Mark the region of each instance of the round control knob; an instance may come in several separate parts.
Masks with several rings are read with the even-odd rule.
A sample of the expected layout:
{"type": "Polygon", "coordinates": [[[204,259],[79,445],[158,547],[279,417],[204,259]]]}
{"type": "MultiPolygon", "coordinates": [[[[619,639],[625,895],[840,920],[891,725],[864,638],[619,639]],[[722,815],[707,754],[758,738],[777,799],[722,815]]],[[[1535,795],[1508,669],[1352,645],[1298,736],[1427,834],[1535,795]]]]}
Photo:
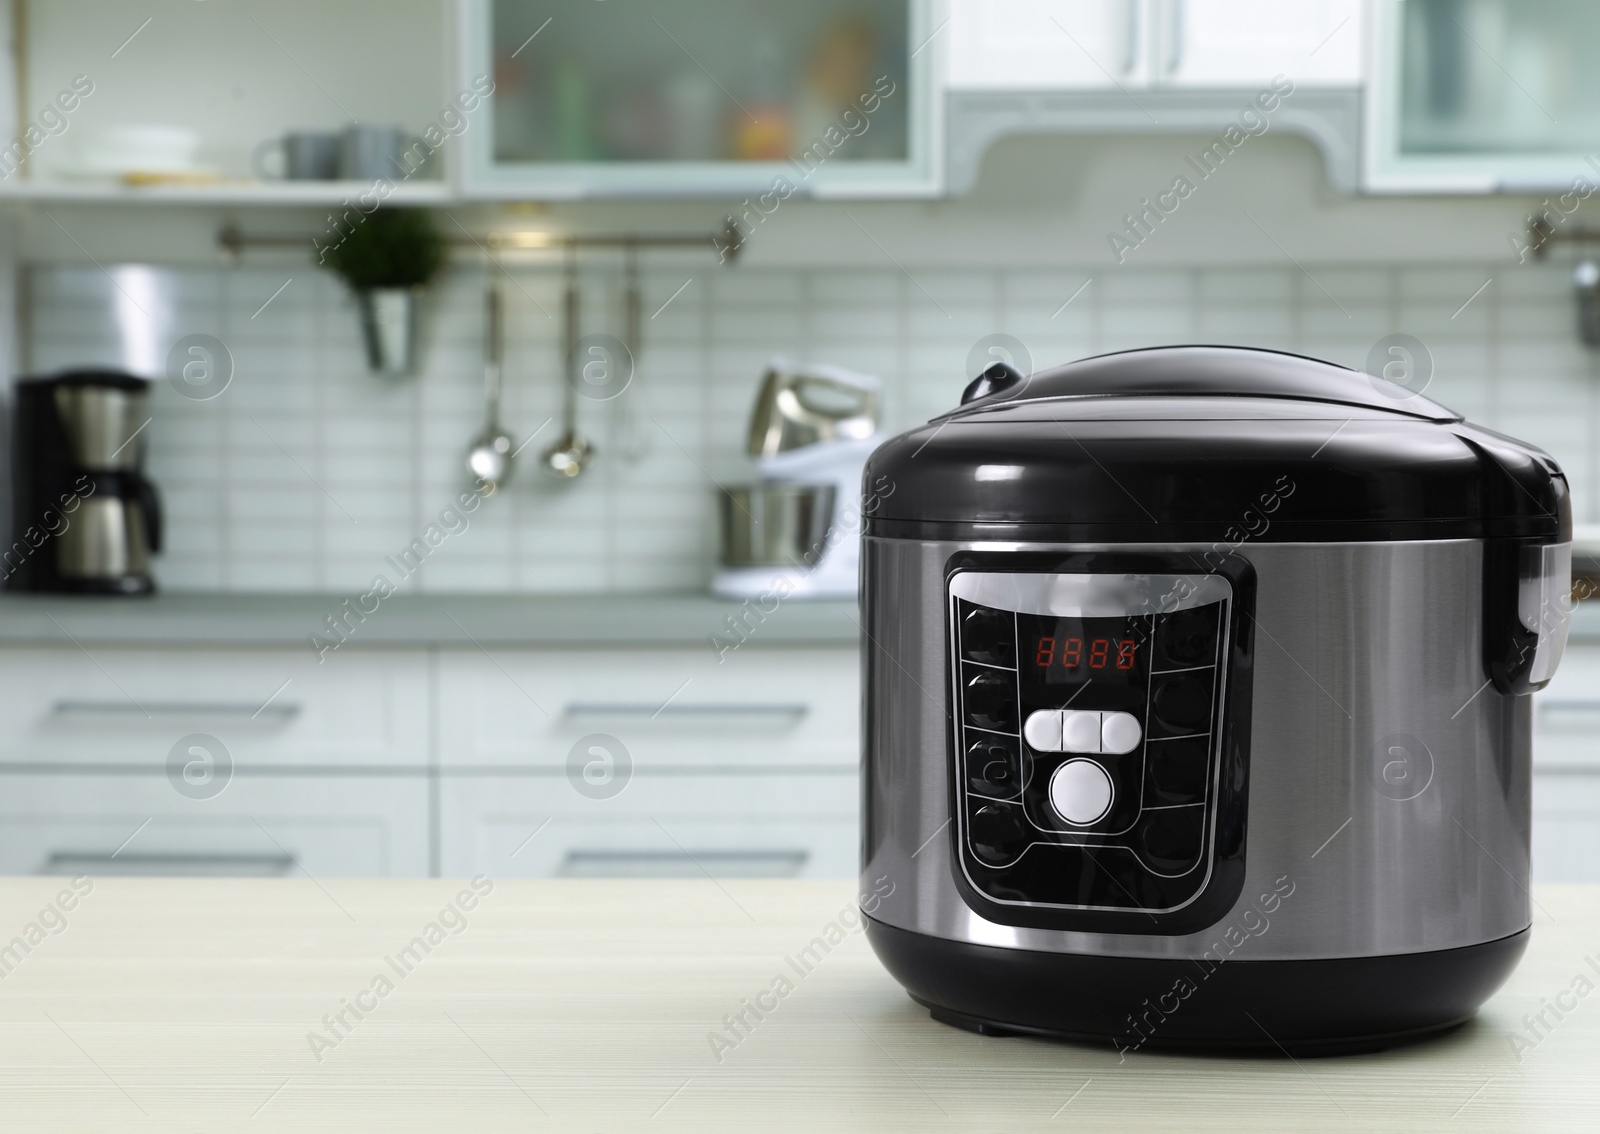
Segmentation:
{"type": "Polygon", "coordinates": [[[1114,787],[1110,776],[1098,762],[1085,759],[1074,759],[1066,762],[1056,769],[1049,782],[1049,796],[1052,807],[1068,823],[1080,826],[1090,825],[1104,817],[1111,808],[1114,795],[1114,787]]]}
{"type": "Polygon", "coordinates": [[[992,866],[998,866],[1016,857],[1026,845],[1025,833],[1016,806],[1000,803],[991,803],[980,807],[972,815],[970,838],[973,853],[981,861],[992,866]]]}
{"type": "Polygon", "coordinates": [[[1187,667],[1214,661],[1217,609],[1212,606],[1185,609],[1161,616],[1158,624],[1157,639],[1162,660],[1165,667],[1187,667]]]}
{"type": "Polygon", "coordinates": [[[1019,786],[1020,767],[1014,740],[1002,737],[979,738],[968,746],[966,757],[968,791],[987,796],[1006,796],[1015,794],[1019,786]]]}
{"type": "Polygon", "coordinates": [[[1209,670],[1171,675],[1161,678],[1153,690],[1152,703],[1156,716],[1174,732],[1195,733],[1208,731],[1211,713],[1211,675],[1209,670]]]}
{"type": "Polygon", "coordinates": [[[1014,734],[1017,729],[1015,676],[985,670],[966,681],[965,707],[969,724],[991,731],[1014,734]]]}
{"type": "Polygon", "coordinates": [[[971,660],[1009,668],[1015,666],[1014,617],[1012,613],[973,605],[963,618],[962,641],[964,655],[971,660]]]}

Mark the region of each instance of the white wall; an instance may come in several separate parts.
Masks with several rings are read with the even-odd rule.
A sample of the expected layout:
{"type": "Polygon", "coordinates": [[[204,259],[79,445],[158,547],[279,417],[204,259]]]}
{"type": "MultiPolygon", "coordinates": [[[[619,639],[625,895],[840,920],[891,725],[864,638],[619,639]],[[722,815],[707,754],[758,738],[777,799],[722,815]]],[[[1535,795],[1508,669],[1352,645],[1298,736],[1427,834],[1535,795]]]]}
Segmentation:
{"type": "MultiPolygon", "coordinates": [[[[1000,330],[1021,338],[1040,366],[1119,348],[1202,341],[1284,348],[1359,367],[1379,336],[1405,330],[1427,343],[1438,371],[1427,392],[1478,421],[1547,446],[1571,476],[1579,519],[1600,520],[1600,367],[1574,337],[1565,270],[1546,265],[1504,272],[1454,319],[1451,314],[1500,266],[1484,261],[1304,263],[1314,279],[1289,264],[1116,268],[1081,261],[1049,267],[838,268],[653,266],[643,280],[647,320],[635,385],[615,404],[583,404],[581,426],[599,447],[597,463],[576,483],[556,484],[536,472],[534,455],[553,439],[558,408],[558,273],[546,267],[517,268],[508,298],[506,425],[521,440],[547,424],[524,453],[515,480],[435,555],[415,585],[431,591],[604,591],[702,588],[712,568],[716,487],[751,475],[740,450],[756,381],[773,352],[865,370],[884,377],[886,423],[897,431],[953,406],[966,379],[967,354],[978,337],[1000,330]],[[617,412],[633,414],[631,445],[617,412]]],[[[237,366],[232,386],[212,402],[185,401],[163,380],[154,385],[150,470],[167,495],[173,533],[156,573],[167,589],[332,590],[363,588],[467,486],[463,450],[481,426],[481,269],[464,265],[435,289],[421,374],[398,380],[365,373],[353,307],[336,281],[312,271],[267,266],[161,269],[156,289],[174,297],[162,341],[202,331],[226,342],[237,366]]],[[[109,331],[117,295],[93,265],[35,269],[33,354],[39,369],[121,356],[122,340],[109,331]]],[[[618,332],[616,261],[595,260],[586,271],[585,329],[618,332]]]]}

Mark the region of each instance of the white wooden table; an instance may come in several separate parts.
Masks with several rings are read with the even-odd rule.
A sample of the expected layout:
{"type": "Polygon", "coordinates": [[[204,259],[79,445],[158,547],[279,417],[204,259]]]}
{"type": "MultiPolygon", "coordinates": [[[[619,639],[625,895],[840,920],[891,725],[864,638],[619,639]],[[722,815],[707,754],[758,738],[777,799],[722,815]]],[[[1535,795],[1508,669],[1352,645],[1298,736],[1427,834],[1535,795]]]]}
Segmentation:
{"type": "Polygon", "coordinates": [[[1111,1049],[973,1035],[933,1023],[880,968],[861,935],[850,934],[803,976],[787,962],[854,904],[850,884],[786,882],[499,882],[412,961],[400,952],[444,911],[465,882],[100,880],[63,916],[43,913],[65,879],[0,879],[0,1130],[217,1131],[858,1130],[1275,1130],[1536,1131],[1600,1129],[1600,990],[1583,999],[1519,1062],[1508,1039],[1543,999],[1551,1003],[1600,960],[1600,887],[1542,887],[1532,949],[1519,971],[1474,1023],[1441,1040],[1382,1054],[1316,1060],[1141,1054],[1122,1063],[1111,1049]],[[735,1047],[715,1052],[710,1036],[783,975],[795,986],[735,1047]],[[2,947],[32,921],[44,936],[28,953],[2,947]]]}

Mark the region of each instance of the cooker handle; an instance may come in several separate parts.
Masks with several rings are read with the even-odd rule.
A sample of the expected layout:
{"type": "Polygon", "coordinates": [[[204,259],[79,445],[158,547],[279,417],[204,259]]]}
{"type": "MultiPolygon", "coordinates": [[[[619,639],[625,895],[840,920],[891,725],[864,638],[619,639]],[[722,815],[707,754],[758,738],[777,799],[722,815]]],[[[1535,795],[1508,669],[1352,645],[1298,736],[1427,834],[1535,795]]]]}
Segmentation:
{"type": "Polygon", "coordinates": [[[1489,677],[1500,692],[1513,695],[1529,694],[1547,686],[1564,652],[1571,615],[1571,542],[1547,543],[1511,540],[1491,540],[1485,544],[1484,601],[1484,658],[1489,677]]]}
{"type": "Polygon", "coordinates": [[[146,524],[146,534],[150,552],[159,554],[162,550],[164,537],[164,518],[159,494],[153,483],[141,475],[137,482],[138,493],[146,524]]]}
{"type": "Polygon", "coordinates": [[[997,361],[986,368],[964,389],[961,399],[963,405],[996,394],[1011,392],[1018,392],[1027,379],[1017,368],[1005,362],[997,361]]]}

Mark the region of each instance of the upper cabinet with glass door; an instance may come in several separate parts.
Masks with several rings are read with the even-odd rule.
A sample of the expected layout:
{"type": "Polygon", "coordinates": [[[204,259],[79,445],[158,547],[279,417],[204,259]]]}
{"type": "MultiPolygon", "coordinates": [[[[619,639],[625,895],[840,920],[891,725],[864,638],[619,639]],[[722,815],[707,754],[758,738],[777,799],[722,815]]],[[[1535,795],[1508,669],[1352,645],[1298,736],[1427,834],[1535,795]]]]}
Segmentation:
{"type": "Polygon", "coordinates": [[[1298,85],[1355,86],[1362,80],[1362,0],[950,0],[948,83],[953,90],[1067,90],[1248,87],[1268,84],[1276,75],[1286,75],[1298,85]]]}
{"type": "Polygon", "coordinates": [[[463,136],[462,189],[469,197],[546,199],[616,196],[721,195],[769,192],[780,179],[798,193],[819,196],[919,196],[939,190],[939,108],[932,0],[675,0],[460,0],[461,85],[492,75],[494,90],[483,113],[463,136]]]}
{"type": "Polygon", "coordinates": [[[1594,182],[1600,169],[1600,68],[1594,64],[1600,49],[1600,5],[1591,0],[1375,0],[1377,15],[1373,45],[1373,79],[1368,92],[1367,188],[1380,191],[1485,192],[1567,187],[1577,175],[1594,182]]]}

